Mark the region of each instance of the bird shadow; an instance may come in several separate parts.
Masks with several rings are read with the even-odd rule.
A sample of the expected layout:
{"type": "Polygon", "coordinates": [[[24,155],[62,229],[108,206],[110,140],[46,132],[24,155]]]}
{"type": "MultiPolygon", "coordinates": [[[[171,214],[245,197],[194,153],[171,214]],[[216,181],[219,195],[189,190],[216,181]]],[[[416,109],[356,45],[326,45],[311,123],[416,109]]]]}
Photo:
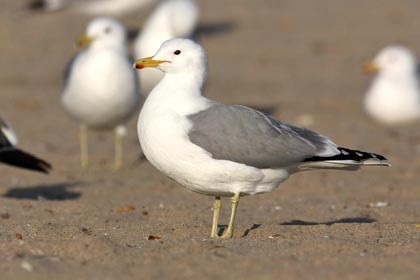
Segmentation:
{"type": "MultiPolygon", "coordinates": [[[[373,223],[377,221],[376,219],[364,217],[356,217],[352,218],[345,218],[324,222],[315,222],[298,220],[294,220],[287,222],[281,223],[278,225],[293,226],[307,226],[326,225],[331,226],[329,225],[338,224],[360,223],[373,223]]],[[[259,228],[263,225],[261,224],[253,224],[250,228],[246,229],[241,237],[242,238],[248,236],[250,232],[259,228]]],[[[219,229],[219,235],[222,233],[227,226],[222,225],[219,229]]]]}
{"type": "Polygon", "coordinates": [[[7,198],[21,199],[44,200],[57,200],[55,201],[72,200],[77,199],[81,197],[81,193],[70,190],[70,188],[83,184],[83,182],[64,182],[62,183],[58,183],[42,185],[37,185],[33,186],[12,188],[7,191],[3,196],[7,198]]]}
{"type": "MultiPolygon", "coordinates": [[[[345,218],[324,222],[314,222],[298,220],[294,220],[287,222],[281,223],[278,225],[295,226],[304,226],[327,225],[339,224],[358,223],[373,223],[377,221],[376,219],[365,217],[356,217],[352,218],[345,218]]],[[[263,225],[261,224],[253,224],[250,228],[246,229],[242,235],[241,238],[248,236],[250,232],[259,228],[263,225]]],[[[218,235],[221,236],[227,227],[227,225],[217,225],[219,226],[218,231],[218,235]]]]}
{"type": "Polygon", "coordinates": [[[377,221],[376,219],[365,217],[355,217],[353,218],[345,218],[324,222],[314,222],[310,221],[294,220],[287,222],[280,223],[279,225],[294,226],[303,226],[324,225],[331,225],[338,224],[359,223],[373,223],[377,221]]]}
{"type": "MultiPolygon", "coordinates": [[[[250,228],[246,229],[241,237],[245,237],[253,230],[257,229],[262,225],[260,224],[253,224],[250,228]]],[[[223,236],[222,235],[226,229],[227,229],[228,225],[218,225],[218,235],[221,236],[223,236]]]]}
{"type": "Polygon", "coordinates": [[[248,229],[246,229],[241,237],[246,237],[251,231],[259,228],[260,226],[261,228],[261,224],[254,224],[248,229]]]}

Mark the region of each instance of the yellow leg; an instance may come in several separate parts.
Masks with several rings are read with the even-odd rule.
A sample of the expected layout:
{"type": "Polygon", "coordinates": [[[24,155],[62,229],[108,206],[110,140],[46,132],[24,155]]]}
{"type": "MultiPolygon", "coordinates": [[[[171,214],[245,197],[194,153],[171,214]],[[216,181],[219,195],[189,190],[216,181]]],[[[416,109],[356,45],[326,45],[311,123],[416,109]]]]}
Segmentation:
{"type": "Polygon", "coordinates": [[[230,221],[228,227],[226,231],[221,237],[222,238],[232,238],[234,229],[234,224],[236,213],[236,212],[240,197],[240,193],[235,193],[233,197],[232,198],[232,207],[230,221]]]}
{"type": "Polygon", "coordinates": [[[88,167],[88,131],[87,126],[82,124],[81,126],[80,124],[80,141],[81,167],[85,169],[88,167]]]}
{"type": "Polygon", "coordinates": [[[126,132],[126,130],[124,126],[117,126],[115,129],[115,155],[114,166],[115,170],[118,170],[122,168],[123,162],[123,137],[125,136],[126,132]]]}
{"type": "Polygon", "coordinates": [[[214,206],[214,212],[212,228],[211,233],[211,237],[214,238],[218,237],[218,223],[219,215],[221,207],[221,198],[219,197],[215,197],[214,206]]]}

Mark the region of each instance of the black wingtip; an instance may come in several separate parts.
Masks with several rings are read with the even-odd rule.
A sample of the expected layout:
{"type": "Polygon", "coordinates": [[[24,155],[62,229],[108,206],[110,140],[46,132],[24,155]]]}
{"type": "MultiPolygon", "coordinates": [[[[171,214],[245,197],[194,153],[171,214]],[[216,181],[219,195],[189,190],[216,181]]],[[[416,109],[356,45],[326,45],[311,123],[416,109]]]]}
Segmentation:
{"type": "Polygon", "coordinates": [[[38,161],[35,171],[39,171],[45,173],[45,174],[49,174],[49,173],[52,169],[52,165],[44,160],[38,159],[38,161]]]}
{"type": "Polygon", "coordinates": [[[14,148],[6,151],[2,151],[0,155],[0,162],[2,162],[14,166],[22,168],[40,172],[48,174],[52,168],[51,164],[24,151],[14,148]]]}
{"type": "Polygon", "coordinates": [[[383,156],[375,153],[366,152],[362,151],[349,149],[341,147],[336,148],[340,151],[340,154],[335,155],[330,157],[327,157],[315,156],[304,160],[307,161],[347,161],[349,160],[362,163],[362,162],[370,160],[374,160],[378,163],[381,163],[378,165],[386,165],[390,166],[386,157],[383,156]]]}
{"type": "Polygon", "coordinates": [[[357,150],[353,150],[341,147],[338,147],[339,150],[343,156],[347,157],[347,159],[351,159],[357,161],[362,161],[370,159],[375,159],[379,161],[387,161],[387,158],[379,154],[361,151],[357,150]]]}

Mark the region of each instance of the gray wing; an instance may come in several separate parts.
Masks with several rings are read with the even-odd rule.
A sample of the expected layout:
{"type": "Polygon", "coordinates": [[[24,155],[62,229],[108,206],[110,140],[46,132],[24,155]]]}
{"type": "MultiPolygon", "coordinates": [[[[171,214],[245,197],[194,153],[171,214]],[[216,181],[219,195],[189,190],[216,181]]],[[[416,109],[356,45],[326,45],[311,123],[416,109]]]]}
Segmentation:
{"type": "Polygon", "coordinates": [[[193,125],[188,135],[192,142],[209,152],[216,159],[228,160],[259,168],[275,168],[288,166],[296,164],[314,156],[331,156],[339,153],[335,144],[327,138],[313,131],[283,123],[263,113],[244,106],[216,104],[209,108],[198,113],[188,116],[193,125]]]}

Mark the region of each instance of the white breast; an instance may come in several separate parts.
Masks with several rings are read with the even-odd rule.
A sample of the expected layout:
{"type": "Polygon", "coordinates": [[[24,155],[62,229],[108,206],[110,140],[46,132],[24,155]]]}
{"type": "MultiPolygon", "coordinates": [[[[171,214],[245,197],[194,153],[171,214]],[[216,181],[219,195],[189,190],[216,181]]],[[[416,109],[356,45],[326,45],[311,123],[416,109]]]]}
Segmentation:
{"type": "Polygon", "coordinates": [[[386,124],[396,124],[410,122],[420,117],[420,100],[418,85],[413,82],[396,82],[378,77],[373,83],[366,95],[365,104],[366,111],[375,119],[386,124]]]}
{"type": "Polygon", "coordinates": [[[197,101],[186,107],[177,110],[177,106],[172,106],[175,102],[184,103],[183,100],[179,100],[181,95],[171,95],[177,97],[177,101],[161,98],[157,92],[162,82],[150,94],[143,107],[138,120],[138,133],[141,147],[146,157],[155,167],[168,176],[193,191],[207,195],[228,196],[238,191],[244,194],[254,194],[262,192],[272,191],[282,181],[287,178],[288,172],[281,170],[263,170],[226,160],[215,160],[206,151],[190,142],[188,132],[193,125],[185,116],[190,114],[187,109],[198,111],[202,110],[206,105],[207,99],[200,97],[193,99],[184,100],[187,104],[193,100],[197,101]]]}

